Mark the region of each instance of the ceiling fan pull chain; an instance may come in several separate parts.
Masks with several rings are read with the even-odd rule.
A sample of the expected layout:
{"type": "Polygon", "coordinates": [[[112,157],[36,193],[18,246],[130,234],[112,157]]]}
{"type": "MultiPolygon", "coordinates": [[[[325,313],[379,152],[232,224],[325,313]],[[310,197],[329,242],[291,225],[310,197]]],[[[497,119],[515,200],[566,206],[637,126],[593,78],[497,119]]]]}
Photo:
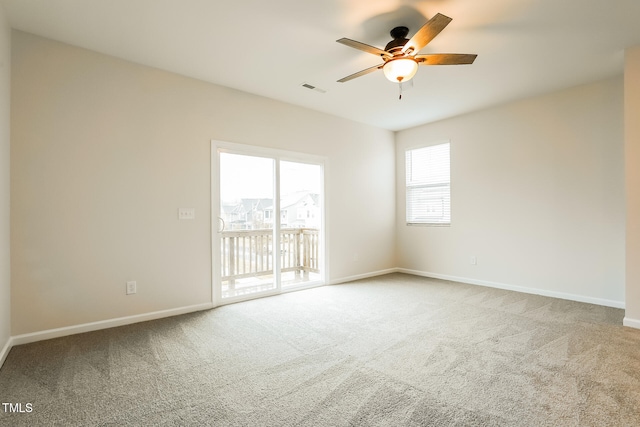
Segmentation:
{"type": "Polygon", "coordinates": [[[403,99],[402,98],[402,82],[399,82],[399,100],[403,99]]]}

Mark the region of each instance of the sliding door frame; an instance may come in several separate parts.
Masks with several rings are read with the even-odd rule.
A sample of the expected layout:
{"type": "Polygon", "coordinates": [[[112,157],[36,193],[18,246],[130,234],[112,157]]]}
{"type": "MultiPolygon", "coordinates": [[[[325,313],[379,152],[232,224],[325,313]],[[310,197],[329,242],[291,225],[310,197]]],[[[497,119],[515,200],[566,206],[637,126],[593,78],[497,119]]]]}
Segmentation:
{"type": "Polygon", "coordinates": [[[212,301],[214,306],[224,305],[241,301],[325,285],[327,282],[329,265],[327,255],[326,210],[326,191],[327,161],[325,157],[271,148],[234,143],[216,140],[211,140],[211,213],[212,301]],[[322,174],[321,179],[320,197],[321,215],[319,256],[320,279],[294,286],[282,287],[281,278],[281,261],[280,256],[275,256],[273,261],[274,271],[275,289],[270,291],[262,292],[258,295],[244,295],[222,299],[221,274],[221,246],[219,217],[220,213],[220,153],[225,153],[274,159],[274,177],[273,181],[274,213],[273,248],[280,248],[280,240],[281,219],[280,210],[280,161],[286,161],[319,165],[322,174]]]}

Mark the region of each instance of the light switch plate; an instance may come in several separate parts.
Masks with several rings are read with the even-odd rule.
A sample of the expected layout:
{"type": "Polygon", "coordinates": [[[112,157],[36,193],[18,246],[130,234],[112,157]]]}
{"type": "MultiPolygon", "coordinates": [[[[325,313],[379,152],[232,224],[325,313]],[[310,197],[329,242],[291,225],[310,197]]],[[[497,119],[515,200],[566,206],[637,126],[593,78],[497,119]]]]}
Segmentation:
{"type": "Polygon", "coordinates": [[[179,208],[178,211],[178,218],[181,220],[191,220],[195,219],[195,208],[179,208]]]}

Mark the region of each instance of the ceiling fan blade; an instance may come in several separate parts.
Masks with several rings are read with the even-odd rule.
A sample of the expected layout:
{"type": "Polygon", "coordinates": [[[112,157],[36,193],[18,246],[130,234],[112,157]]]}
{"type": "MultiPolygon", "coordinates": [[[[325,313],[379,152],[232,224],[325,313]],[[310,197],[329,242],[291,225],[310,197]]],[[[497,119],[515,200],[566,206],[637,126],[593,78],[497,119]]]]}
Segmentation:
{"type": "Polygon", "coordinates": [[[337,42],[353,48],[358,49],[365,52],[380,56],[386,56],[391,57],[392,55],[388,52],[370,45],[353,40],[346,38],[340,38],[337,42]]]}
{"type": "Polygon", "coordinates": [[[382,68],[385,64],[381,64],[363,70],[343,78],[337,81],[338,82],[342,83],[370,73],[382,68]]]}
{"type": "Polygon", "coordinates": [[[423,48],[445,28],[453,19],[439,13],[438,13],[425,24],[404,46],[401,53],[416,54],[423,48]]]}
{"type": "Polygon", "coordinates": [[[422,55],[416,55],[415,59],[419,64],[426,65],[453,65],[472,64],[478,55],[474,54],[424,54],[422,55]]]}

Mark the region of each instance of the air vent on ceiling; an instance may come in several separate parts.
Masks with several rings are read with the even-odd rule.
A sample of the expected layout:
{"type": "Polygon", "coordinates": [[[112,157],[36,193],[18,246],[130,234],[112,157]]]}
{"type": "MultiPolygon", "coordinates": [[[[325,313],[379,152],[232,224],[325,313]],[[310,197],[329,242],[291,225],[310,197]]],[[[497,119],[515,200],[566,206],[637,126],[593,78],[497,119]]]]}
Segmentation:
{"type": "Polygon", "coordinates": [[[300,85],[303,87],[312,90],[322,93],[326,93],[326,90],[322,89],[310,84],[305,82],[300,85]]]}

